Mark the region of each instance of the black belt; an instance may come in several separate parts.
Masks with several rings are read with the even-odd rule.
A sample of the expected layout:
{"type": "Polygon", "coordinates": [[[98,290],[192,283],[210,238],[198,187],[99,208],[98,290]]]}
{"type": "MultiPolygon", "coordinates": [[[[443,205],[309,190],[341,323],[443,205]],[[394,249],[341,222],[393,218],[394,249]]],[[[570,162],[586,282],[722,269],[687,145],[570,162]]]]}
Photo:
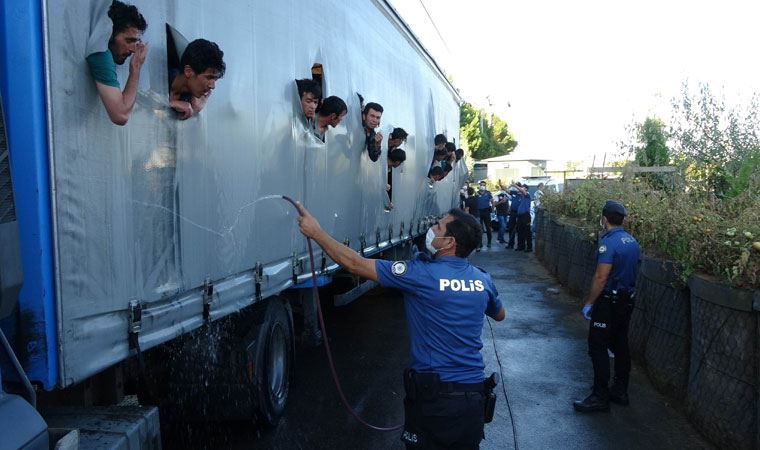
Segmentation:
{"type": "Polygon", "coordinates": [[[439,387],[439,392],[445,393],[460,392],[485,392],[484,382],[477,383],[473,383],[467,384],[468,383],[446,382],[440,382],[439,387]]]}

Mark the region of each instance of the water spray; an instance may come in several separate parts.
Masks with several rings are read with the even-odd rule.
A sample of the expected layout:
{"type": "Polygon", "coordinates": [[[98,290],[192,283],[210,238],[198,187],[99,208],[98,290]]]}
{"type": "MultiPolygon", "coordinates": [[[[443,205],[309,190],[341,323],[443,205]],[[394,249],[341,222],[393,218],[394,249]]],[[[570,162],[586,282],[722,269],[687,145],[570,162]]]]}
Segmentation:
{"type": "MultiPolygon", "coordinates": [[[[403,426],[403,424],[390,427],[382,427],[371,424],[363,419],[353,408],[349,403],[344,393],[335,367],[322,312],[318,288],[315,261],[313,252],[311,238],[306,238],[311,270],[312,292],[316,303],[317,313],[323,338],[324,346],[329,366],[334,383],[344,407],[359,423],[372,430],[384,432],[390,432],[400,430],[403,426]]],[[[296,210],[300,216],[302,215],[295,201],[288,196],[282,195],[281,198],[290,203],[296,210]]]]}

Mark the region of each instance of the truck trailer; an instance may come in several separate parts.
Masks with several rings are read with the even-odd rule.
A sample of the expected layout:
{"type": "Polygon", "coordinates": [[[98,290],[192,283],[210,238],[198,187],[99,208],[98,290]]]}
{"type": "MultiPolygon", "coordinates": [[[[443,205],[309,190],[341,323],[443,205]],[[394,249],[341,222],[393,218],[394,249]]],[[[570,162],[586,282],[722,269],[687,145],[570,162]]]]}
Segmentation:
{"type": "MultiPolygon", "coordinates": [[[[80,444],[103,436],[94,424],[112,421],[111,436],[121,443],[139,430],[141,448],[161,447],[156,424],[160,413],[211,419],[251,418],[275,427],[286,404],[298,330],[312,328],[315,322],[310,273],[316,270],[320,286],[342,278],[341,305],[370,288],[369,282],[345,276],[334,262],[318,251],[312,268],[292,209],[280,196],[301,200],[333,237],[368,257],[399,258],[413,239],[458,202],[458,192],[467,175],[463,159],[445,179],[434,183],[427,177],[433,157],[433,137],[440,133],[458,141],[460,97],[444,73],[387,0],[327,0],[316,5],[302,0],[132,1],[149,24],[142,38],[150,47],[140,76],[136,104],[125,126],[110,122],[85,61],[93,37],[107,25],[110,0],[13,0],[0,3],[0,329],[10,345],[0,347],[0,448],[41,448],[65,430],[79,430],[80,444]],[[182,121],[169,106],[168,71],[183,42],[202,38],[218,43],[228,68],[201,113],[182,121]],[[369,159],[361,118],[361,98],[384,106],[380,131],[387,137],[396,126],[407,130],[406,161],[392,172],[392,209],[387,199],[387,141],[379,161],[369,159]],[[325,96],[342,97],[349,109],[341,124],[328,130],[323,142],[314,136],[303,116],[295,80],[308,77],[320,83],[325,96]],[[136,392],[141,406],[117,406],[129,392],[136,392]],[[130,428],[119,435],[119,420],[140,424],[130,428]]],[[[116,69],[122,84],[127,77],[127,63],[116,69]]]]}

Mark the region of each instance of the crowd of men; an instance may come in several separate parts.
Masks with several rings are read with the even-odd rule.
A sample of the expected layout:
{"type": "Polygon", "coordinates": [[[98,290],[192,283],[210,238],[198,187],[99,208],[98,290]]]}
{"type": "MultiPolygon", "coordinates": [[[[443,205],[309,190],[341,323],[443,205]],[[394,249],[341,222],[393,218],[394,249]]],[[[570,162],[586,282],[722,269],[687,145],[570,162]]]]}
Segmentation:
{"type": "MultiPolygon", "coordinates": [[[[112,23],[111,34],[107,41],[99,42],[86,58],[98,93],[110,119],[115,125],[125,125],[134,107],[140,74],[149,46],[142,41],[142,35],[149,24],[135,6],[114,0],[109,7],[108,16],[112,23]],[[118,79],[116,67],[129,61],[129,75],[123,87],[118,79]]],[[[216,82],[225,75],[226,65],[223,59],[224,54],[216,43],[200,38],[192,41],[184,48],[177,47],[174,37],[170,37],[169,55],[168,64],[169,105],[177,114],[177,120],[187,120],[204,108],[216,86],[216,82]]],[[[324,97],[321,79],[297,79],[296,85],[305,124],[317,139],[324,142],[329,127],[337,127],[348,113],[348,107],[345,101],[336,95],[324,97]]],[[[379,129],[384,109],[378,102],[365,102],[361,95],[357,93],[361,109],[361,122],[365,138],[364,147],[370,160],[376,163],[382,154],[383,134],[379,129]]],[[[453,169],[454,164],[463,158],[464,151],[458,148],[441,133],[434,137],[435,152],[427,175],[430,185],[446,177],[453,169]]],[[[387,196],[386,211],[393,208],[392,186],[393,180],[392,171],[406,161],[406,151],[401,147],[406,141],[408,134],[403,128],[395,127],[387,138],[387,196]]]]}
{"type": "MultiPolygon", "coordinates": [[[[486,181],[479,181],[477,192],[467,182],[460,192],[460,208],[472,215],[480,222],[486,237],[486,248],[492,248],[492,230],[496,227],[498,243],[505,244],[507,249],[513,249],[517,251],[531,252],[533,245],[533,234],[536,230],[532,225],[531,210],[540,206],[544,184],[540,183],[532,197],[529,191],[528,186],[519,182],[513,182],[506,189],[499,184],[495,195],[488,190],[486,181]]],[[[482,243],[475,251],[481,251],[482,243]]]]}

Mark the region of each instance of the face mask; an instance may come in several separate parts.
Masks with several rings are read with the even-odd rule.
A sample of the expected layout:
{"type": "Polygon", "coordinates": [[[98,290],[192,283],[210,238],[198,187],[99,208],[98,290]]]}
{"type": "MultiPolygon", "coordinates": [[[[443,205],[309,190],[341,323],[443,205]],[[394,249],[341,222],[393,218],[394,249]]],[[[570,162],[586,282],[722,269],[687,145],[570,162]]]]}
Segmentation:
{"type": "Polygon", "coordinates": [[[479,190],[482,191],[486,190],[485,189],[485,186],[481,186],[483,185],[479,186],[479,190]]]}
{"type": "Polygon", "coordinates": [[[425,243],[427,250],[433,255],[437,254],[438,249],[434,248],[432,244],[434,240],[436,237],[432,229],[433,228],[429,228],[426,234],[426,238],[425,243]]]}

